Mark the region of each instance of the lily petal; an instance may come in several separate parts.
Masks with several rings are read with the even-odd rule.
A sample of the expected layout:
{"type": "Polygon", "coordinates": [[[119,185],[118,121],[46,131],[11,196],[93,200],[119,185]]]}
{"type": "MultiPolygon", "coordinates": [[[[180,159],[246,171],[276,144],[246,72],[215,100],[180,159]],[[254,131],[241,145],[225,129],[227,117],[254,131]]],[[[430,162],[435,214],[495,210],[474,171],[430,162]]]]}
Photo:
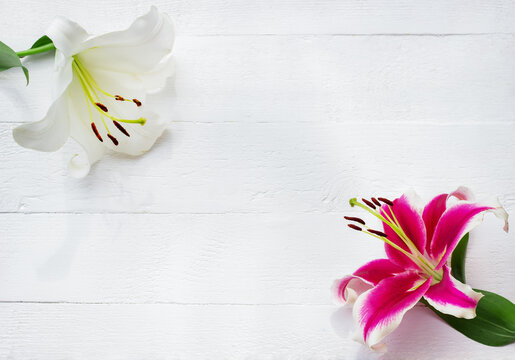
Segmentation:
{"type": "Polygon", "coordinates": [[[468,285],[462,283],[455,279],[451,274],[448,266],[444,264],[443,269],[444,271],[442,280],[428,289],[424,297],[430,304],[439,311],[446,314],[452,315],[459,318],[471,319],[476,316],[476,309],[478,301],[483,297],[483,294],[476,292],[468,285]]]}
{"type": "Polygon", "coordinates": [[[426,249],[429,254],[429,249],[436,226],[441,216],[446,209],[446,205],[448,197],[448,194],[440,194],[432,199],[425,207],[423,213],[423,218],[426,228],[427,240],[426,245],[426,249]]]}
{"type": "Polygon", "coordinates": [[[398,327],[405,313],[415,305],[421,298],[430,286],[432,278],[423,279],[414,271],[407,271],[393,277],[387,278],[382,281],[376,286],[360,295],[354,304],[353,313],[354,318],[362,330],[363,336],[365,343],[371,347],[377,344],[386,336],[398,327]]]}
{"type": "Polygon", "coordinates": [[[456,204],[448,208],[442,215],[435,229],[429,253],[435,260],[439,261],[436,270],[440,269],[443,266],[462,237],[482,222],[485,211],[493,212],[498,217],[505,221],[505,231],[508,231],[507,224],[508,214],[497,201],[491,206],[463,201],[461,201],[456,204]]]}
{"type": "Polygon", "coordinates": [[[152,71],[172,50],[174,41],[174,32],[172,20],[165,14],[158,11],[153,5],[148,13],[136,19],[127,30],[114,32],[92,38],[82,44],[82,49],[86,51],[80,53],[79,58],[87,67],[94,66],[99,66],[107,70],[131,73],[143,73],[152,71]]]}
{"type": "Polygon", "coordinates": [[[378,259],[370,262],[361,267],[352,274],[340,279],[334,281],[333,288],[333,294],[335,295],[335,299],[340,303],[352,303],[356,300],[357,296],[367,289],[378,284],[382,280],[404,271],[405,270],[386,259],[378,259]]]}
{"type": "Polygon", "coordinates": [[[72,79],[71,61],[63,61],[56,73],[54,100],[43,119],[33,123],[25,124],[19,126],[13,130],[13,137],[18,144],[24,147],[42,151],[55,151],[64,145],[69,135],[69,124],[67,106],[68,99],[65,92],[71,83],[72,79]]]}
{"type": "Polygon", "coordinates": [[[81,145],[85,152],[86,157],[80,155],[76,155],[71,158],[68,169],[70,175],[77,178],[81,178],[88,174],[91,166],[102,157],[106,150],[106,146],[102,145],[108,142],[104,138],[104,143],[100,142],[92,131],[91,125],[92,119],[97,125],[99,130],[103,129],[102,120],[95,109],[88,109],[88,103],[79,81],[75,74],[74,79],[67,92],[68,95],[71,100],[68,104],[70,118],[70,136],[81,145]],[[92,118],[88,117],[91,111],[92,118]]]}
{"type": "Polygon", "coordinates": [[[78,24],[70,20],[63,17],[57,17],[46,31],[46,35],[52,40],[57,49],[64,54],[66,58],[73,56],[80,51],[82,44],[90,35],[78,24]]]}
{"type": "MultiPolygon", "coordinates": [[[[422,253],[424,253],[426,241],[426,231],[424,222],[416,206],[417,202],[413,195],[404,194],[399,198],[394,200],[394,206],[389,208],[386,204],[380,209],[383,216],[393,219],[391,211],[408,237],[414,244],[417,249],[422,253]]],[[[389,259],[398,265],[407,268],[418,269],[418,266],[400,252],[388,244],[385,244],[385,250],[389,259]]],[[[384,224],[383,227],[388,239],[405,250],[408,250],[408,248],[399,236],[388,225],[384,224]]]]}
{"type": "Polygon", "coordinates": [[[456,190],[449,194],[449,197],[453,196],[460,200],[470,201],[474,201],[474,196],[472,191],[468,188],[464,186],[459,186],[456,190]]]}
{"type": "Polygon", "coordinates": [[[460,200],[474,201],[474,197],[472,192],[468,187],[461,186],[449,194],[442,194],[438,195],[431,200],[425,207],[423,213],[423,217],[426,228],[427,237],[426,246],[426,250],[429,254],[432,240],[436,226],[441,216],[447,207],[447,202],[450,197],[454,197],[460,200]]]}

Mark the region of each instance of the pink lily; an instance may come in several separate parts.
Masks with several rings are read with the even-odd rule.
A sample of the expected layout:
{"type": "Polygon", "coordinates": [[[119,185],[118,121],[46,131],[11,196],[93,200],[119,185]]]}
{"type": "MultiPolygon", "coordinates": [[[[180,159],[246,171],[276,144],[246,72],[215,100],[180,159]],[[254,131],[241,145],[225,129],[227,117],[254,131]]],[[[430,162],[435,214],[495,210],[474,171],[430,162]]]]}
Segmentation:
{"type": "Polygon", "coordinates": [[[469,189],[461,187],[450,194],[442,194],[435,197],[423,208],[418,206],[416,195],[403,195],[393,201],[382,198],[363,199],[363,204],[355,199],[350,200],[351,206],[359,206],[381,220],[383,224],[383,232],[368,228],[362,219],[353,217],[344,217],[353,223],[348,225],[353,229],[362,231],[385,242],[385,250],[388,258],[374,260],[361,267],[351,275],[335,281],[334,290],[338,301],[354,303],[353,316],[359,327],[361,340],[374,350],[380,350],[384,344],[379,344],[383,338],[397,328],[406,312],[423,298],[440,312],[461,318],[470,319],[476,317],[476,306],[482,295],[454,278],[447,263],[459,240],[482,221],[485,212],[492,212],[505,222],[504,231],[508,231],[508,215],[498,202],[491,204],[474,203],[469,189]],[[455,204],[449,205],[447,200],[452,197],[459,199],[455,204]]]}

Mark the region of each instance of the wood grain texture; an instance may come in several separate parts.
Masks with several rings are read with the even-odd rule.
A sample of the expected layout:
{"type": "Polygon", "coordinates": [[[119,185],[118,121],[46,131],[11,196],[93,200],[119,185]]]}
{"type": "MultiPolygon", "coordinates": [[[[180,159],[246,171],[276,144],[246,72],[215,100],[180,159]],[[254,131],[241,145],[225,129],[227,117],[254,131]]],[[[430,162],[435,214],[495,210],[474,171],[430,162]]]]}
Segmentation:
{"type": "MultiPolygon", "coordinates": [[[[466,184],[482,199],[497,195],[511,215],[515,210],[514,170],[515,158],[515,21],[514,1],[406,1],[402,0],[246,1],[42,1],[24,0],[2,6],[1,40],[19,50],[31,45],[57,14],[72,17],[94,34],[125,27],[153,3],[174,17],[178,35],[175,50],[177,74],[169,92],[170,127],[152,150],[138,159],[108,154],[83,181],[66,175],[67,161],[82,150],[70,140],[58,153],[40,153],[18,147],[10,133],[20,123],[34,121],[46,113],[51,87],[51,55],[24,60],[31,71],[31,85],[25,88],[21,73],[10,71],[0,74],[0,292],[0,359],[378,359],[376,355],[351,340],[352,322],[350,310],[333,305],[329,289],[334,279],[350,273],[365,262],[384,255],[381,244],[345,227],[343,214],[364,215],[348,206],[349,197],[380,195],[393,197],[413,187],[426,199],[466,184]]],[[[382,359],[512,359],[514,347],[492,348],[474,343],[448,327],[421,306],[409,311],[398,330],[387,338],[389,352],[382,359]]],[[[514,236],[503,234],[499,220],[488,214],[483,224],[471,234],[466,274],[471,286],[492,290],[515,301],[514,236]]]]}
{"type": "Polygon", "coordinates": [[[460,0],[421,0],[417,1],[403,0],[390,1],[386,0],[275,0],[271,3],[264,1],[242,0],[200,0],[196,1],[180,0],[124,0],[91,0],[87,2],[76,0],[57,0],[49,2],[43,2],[36,0],[21,0],[18,5],[4,6],[1,29],[9,29],[16,25],[17,31],[10,31],[7,36],[12,40],[16,39],[29,45],[30,39],[35,38],[32,28],[43,32],[46,25],[58,14],[78,20],[90,30],[107,31],[115,26],[128,25],[132,18],[147,10],[152,3],[172,15],[181,34],[195,35],[286,34],[451,34],[513,33],[515,29],[513,21],[515,14],[515,4],[508,0],[478,0],[474,1],[460,0]],[[37,20],[32,23],[31,18],[26,16],[28,11],[37,20]]]}
{"type": "MultiPolygon", "coordinates": [[[[334,307],[322,306],[191,306],[160,304],[136,305],[0,304],[0,315],[2,322],[0,329],[0,356],[4,358],[27,359],[175,359],[204,358],[231,359],[279,359],[290,358],[313,359],[378,359],[377,355],[371,354],[357,343],[345,341],[352,330],[343,324],[351,324],[349,309],[335,311],[334,307]]],[[[391,360],[402,358],[426,360],[433,359],[479,358],[476,354],[484,352],[484,347],[465,338],[460,334],[445,326],[426,309],[416,308],[407,314],[403,322],[389,343],[389,352],[382,359],[391,360]],[[425,327],[419,326],[422,321],[425,327]]],[[[512,359],[512,348],[489,348],[488,356],[502,360],[512,359]]]]}

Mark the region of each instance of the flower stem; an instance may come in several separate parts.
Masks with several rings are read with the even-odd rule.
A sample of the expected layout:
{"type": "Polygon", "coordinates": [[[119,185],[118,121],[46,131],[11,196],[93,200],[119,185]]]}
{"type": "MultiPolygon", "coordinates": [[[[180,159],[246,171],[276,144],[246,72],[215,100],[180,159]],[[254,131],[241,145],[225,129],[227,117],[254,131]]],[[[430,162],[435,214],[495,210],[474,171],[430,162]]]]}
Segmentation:
{"type": "Polygon", "coordinates": [[[50,51],[55,49],[55,45],[52,43],[48,44],[33,48],[17,52],[16,54],[21,58],[26,56],[45,52],[50,51]]]}

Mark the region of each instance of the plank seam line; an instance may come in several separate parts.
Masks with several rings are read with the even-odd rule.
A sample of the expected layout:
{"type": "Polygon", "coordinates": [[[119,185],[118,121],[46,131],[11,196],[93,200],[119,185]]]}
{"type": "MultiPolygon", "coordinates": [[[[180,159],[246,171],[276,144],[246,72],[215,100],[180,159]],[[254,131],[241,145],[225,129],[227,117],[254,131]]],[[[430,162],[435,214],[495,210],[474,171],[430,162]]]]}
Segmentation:
{"type": "Polygon", "coordinates": [[[240,306],[244,307],[265,306],[297,306],[301,307],[306,306],[328,306],[334,307],[334,305],[328,304],[304,303],[230,303],[199,303],[177,302],[158,301],[152,302],[96,302],[64,301],[36,301],[26,300],[28,301],[20,300],[0,300],[0,304],[32,304],[39,305],[37,304],[46,305],[170,305],[199,307],[204,306],[240,306]]]}

